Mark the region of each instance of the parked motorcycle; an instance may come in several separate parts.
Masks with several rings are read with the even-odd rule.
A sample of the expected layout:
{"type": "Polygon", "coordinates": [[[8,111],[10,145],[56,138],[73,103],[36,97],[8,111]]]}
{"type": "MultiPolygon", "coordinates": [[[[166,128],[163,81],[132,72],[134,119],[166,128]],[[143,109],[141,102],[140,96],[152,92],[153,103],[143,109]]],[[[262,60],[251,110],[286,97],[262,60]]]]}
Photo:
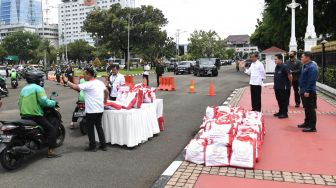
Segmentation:
{"type": "Polygon", "coordinates": [[[1,96],[5,95],[7,98],[8,94],[8,90],[6,82],[6,79],[1,76],[0,77],[0,96],[1,96]]]}
{"type": "Polygon", "coordinates": [[[13,89],[16,89],[18,86],[18,80],[16,79],[12,79],[11,81],[11,85],[13,89]]]}
{"type": "MultiPolygon", "coordinates": [[[[43,149],[48,147],[48,141],[44,132],[44,129],[33,121],[29,120],[24,120],[23,119],[16,121],[0,121],[2,124],[0,138],[0,162],[3,168],[10,170],[14,170],[20,167],[24,161],[27,156],[32,155],[43,149]]],[[[62,123],[62,117],[59,111],[59,107],[58,106],[54,108],[45,108],[44,113],[49,122],[56,127],[58,131],[57,133],[56,148],[62,145],[65,138],[65,129],[62,123]]],[[[52,96],[57,96],[57,92],[53,92],[52,96]]]]}
{"type": "Polygon", "coordinates": [[[84,135],[87,133],[86,128],[86,122],[85,107],[85,103],[83,102],[77,102],[77,107],[79,108],[78,112],[75,112],[74,117],[77,117],[78,119],[81,133],[84,135]]]}

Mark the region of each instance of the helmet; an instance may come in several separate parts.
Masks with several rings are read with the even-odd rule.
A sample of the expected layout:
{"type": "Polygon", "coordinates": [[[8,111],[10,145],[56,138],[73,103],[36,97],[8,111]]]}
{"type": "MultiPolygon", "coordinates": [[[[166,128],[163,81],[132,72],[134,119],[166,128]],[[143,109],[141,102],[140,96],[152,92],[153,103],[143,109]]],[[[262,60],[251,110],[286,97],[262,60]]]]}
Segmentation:
{"type": "Polygon", "coordinates": [[[44,73],[40,71],[28,71],[26,74],[26,79],[29,84],[35,83],[36,84],[41,86],[42,88],[44,85],[44,73]]]}

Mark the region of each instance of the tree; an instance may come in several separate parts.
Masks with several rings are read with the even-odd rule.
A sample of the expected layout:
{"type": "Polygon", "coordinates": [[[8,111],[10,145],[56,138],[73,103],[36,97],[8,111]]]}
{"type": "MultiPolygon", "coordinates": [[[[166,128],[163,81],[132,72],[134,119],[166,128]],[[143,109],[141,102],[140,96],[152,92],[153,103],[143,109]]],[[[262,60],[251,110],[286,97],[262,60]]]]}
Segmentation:
{"type": "Polygon", "coordinates": [[[96,58],[95,59],[92,63],[93,66],[97,68],[97,67],[101,67],[102,65],[102,64],[98,57],[96,58]]]}
{"type": "MultiPolygon", "coordinates": [[[[258,46],[262,50],[269,47],[274,45],[283,49],[288,49],[290,39],[291,31],[291,11],[284,11],[286,5],[291,1],[275,0],[265,0],[265,9],[263,13],[263,20],[258,20],[255,31],[251,37],[251,43],[258,46]]],[[[325,0],[323,1],[314,1],[314,19],[316,31],[318,36],[323,35],[327,40],[331,40],[336,39],[336,27],[335,22],[336,18],[336,14],[333,13],[336,8],[336,1],[332,0],[325,0]]],[[[298,42],[298,48],[303,50],[304,44],[304,40],[306,29],[307,24],[308,4],[308,0],[297,0],[303,7],[302,11],[297,9],[296,14],[296,34],[298,42]]]]}
{"type": "Polygon", "coordinates": [[[235,55],[235,50],[231,48],[228,48],[228,50],[227,48],[225,52],[227,56],[227,59],[233,59],[235,55]]]}
{"type": "Polygon", "coordinates": [[[152,6],[143,6],[139,8],[123,8],[118,4],[113,4],[109,10],[96,9],[90,12],[83,24],[83,30],[91,34],[96,40],[96,46],[103,45],[110,51],[117,53],[121,51],[128,61],[127,46],[128,48],[128,28],[129,20],[131,20],[130,27],[130,51],[139,55],[150,57],[150,59],[157,55],[157,48],[162,48],[164,47],[167,36],[166,32],[160,29],[168,23],[161,10],[153,8],[152,6]],[[154,49],[156,52],[149,53],[147,49],[154,49]]]}
{"type": "Polygon", "coordinates": [[[92,52],[94,48],[88,44],[88,42],[81,39],[80,40],[76,40],[73,42],[68,44],[68,57],[69,59],[77,62],[77,61],[81,61],[88,60],[91,56],[92,58],[92,52]]]}
{"type": "Polygon", "coordinates": [[[41,40],[38,35],[28,32],[22,31],[18,31],[10,34],[3,39],[2,44],[2,45],[8,53],[8,55],[16,55],[18,56],[20,60],[27,61],[35,58],[37,55],[36,51],[39,46],[41,42],[41,40]]]}
{"type": "Polygon", "coordinates": [[[8,53],[0,44],[0,61],[3,63],[4,60],[8,54],[8,53]]]}
{"type": "Polygon", "coordinates": [[[202,30],[198,31],[196,29],[191,35],[189,39],[190,44],[189,45],[189,51],[193,57],[195,59],[203,57],[216,57],[221,58],[225,56],[225,45],[224,41],[222,41],[216,32],[211,30],[207,32],[202,30]]]}

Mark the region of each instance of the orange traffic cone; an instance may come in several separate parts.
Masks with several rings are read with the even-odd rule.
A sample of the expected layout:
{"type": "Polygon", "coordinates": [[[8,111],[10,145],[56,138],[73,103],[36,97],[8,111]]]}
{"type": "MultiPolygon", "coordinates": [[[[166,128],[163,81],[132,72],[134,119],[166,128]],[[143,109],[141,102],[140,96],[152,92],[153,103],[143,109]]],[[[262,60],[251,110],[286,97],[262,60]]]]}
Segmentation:
{"type": "Polygon", "coordinates": [[[214,86],[212,81],[210,81],[210,84],[208,96],[216,96],[214,89],[214,86]]]}
{"type": "Polygon", "coordinates": [[[195,89],[194,80],[191,80],[190,82],[189,93],[193,94],[194,92],[195,94],[195,89]]]}

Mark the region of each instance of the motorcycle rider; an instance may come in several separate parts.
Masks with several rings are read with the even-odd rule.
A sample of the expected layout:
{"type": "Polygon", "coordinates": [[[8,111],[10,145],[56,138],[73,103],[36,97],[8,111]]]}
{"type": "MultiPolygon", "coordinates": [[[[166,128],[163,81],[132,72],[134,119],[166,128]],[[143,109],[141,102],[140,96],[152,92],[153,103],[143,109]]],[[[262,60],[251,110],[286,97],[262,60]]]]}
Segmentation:
{"type": "Polygon", "coordinates": [[[26,79],[28,84],[21,90],[19,101],[19,105],[20,115],[22,119],[31,120],[35,121],[38,125],[42,126],[46,133],[48,139],[48,143],[49,147],[47,157],[50,158],[56,158],[61,156],[55,153],[54,149],[56,146],[57,131],[55,127],[44,117],[44,113],[43,108],[45,107],[49,107],[51,108],[56,106],[58,102],[48,99],[44,88],[40,85],[44,83],[43,78],[43,73],[39,71],[30,71],[26,73],[26,79]]]}
{"type": "Polygon", "coordinates": [[[18,81],[18,75],[15,69],[12,69],[10,73],[11,81],[15,80],[18,81]]]}
{"type": "MultiPolygon", "coordinates": [[[[75,117],[75,113],[79,111],[79,107],[77,105],[75,109],[76,110],[74,110],[72,118],[72,122],[70,124],[70,129],[74,129],[75,127],[74,128],[74,123],[77,122],[78,118],[79,117],[75,117]]],[[[78,100],[79,103],[85,103],[84,92],[82,89],[79,93],[78,100]]],[[[79,84],[82,84],[86,82],[84,78],[82,78],[81,80],[80,78],[79,84]]]]}
{"type": "Polygon", "coordinates": [[[61,78],[62,71],[59,65],[58,67],[57,65],[56,69],[55,74],[57,82],[57,85],[59,85],[61,80],[60,78],[61,78]]]}

